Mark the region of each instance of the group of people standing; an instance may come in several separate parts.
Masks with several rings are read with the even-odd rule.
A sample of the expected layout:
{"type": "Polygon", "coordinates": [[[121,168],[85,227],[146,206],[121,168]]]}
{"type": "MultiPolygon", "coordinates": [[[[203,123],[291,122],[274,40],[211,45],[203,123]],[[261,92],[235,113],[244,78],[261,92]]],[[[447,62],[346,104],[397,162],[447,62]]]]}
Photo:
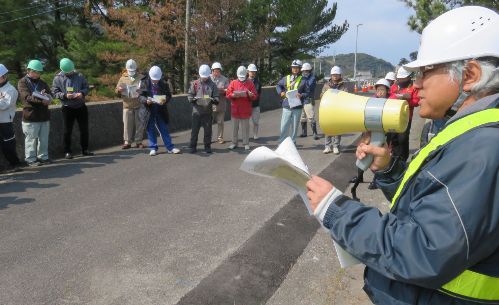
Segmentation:
{"type": "Polygon", "coordinates": [[[27,66],[26,75],[18,81],[18,90],[8,83],[8,71],[4,65],[0,64],[0,147],[7,160],[15,171],[20,171],[22,164],[17,155],[13,123],[16,107],[16,102],[19,97],[23,106],[22,129],[25,136],[25,160],[29,166],[38,166],[54,162],[48,156],[48,145],[50,125],[50,112],[48,107],[51,103],[52,95],[61,101],[61,105],[63,124],[63,151],[67,159],[72,159],[71,143],[72,129],[76,120],[80,131],[81,154],[88,157],[94,154],[88,150],[88,112],[85,102],[85,97],[89,92],[89,86],[83,75],[74,69],[74,65],[70,59],[65,58],[60,61],[61,71],[56,74],[51,88],[46,82],[40,78],[43,68],[42,62],[32,59],[27,66]]]}

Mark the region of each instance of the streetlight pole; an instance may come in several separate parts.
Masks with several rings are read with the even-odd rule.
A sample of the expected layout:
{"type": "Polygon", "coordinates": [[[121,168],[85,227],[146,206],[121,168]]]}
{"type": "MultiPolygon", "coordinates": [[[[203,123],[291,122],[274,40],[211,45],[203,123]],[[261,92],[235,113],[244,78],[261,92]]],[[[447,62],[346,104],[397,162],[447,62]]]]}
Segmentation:
{"type": "Polygon", "coordinates": [[[189,70],[190,72],[189,65],[189,45],[190,25],[190,21],[191,17],[190,12],[190,6],[191,0],[187,0],[186,3],[186,22],[185,43],[185,53],[184,74],[184,94],[187,94],[189,87],[189,70]]]}
{"type": "Polygon", "coordinates": [[[354,68],[354,79],[356,79],[356,74],[357,70],[356,72],[357,56],[357,48],[358,32],[358,27],[363,24],[357,24],[357,27],[356,42],[355,59],[354,68]]]}

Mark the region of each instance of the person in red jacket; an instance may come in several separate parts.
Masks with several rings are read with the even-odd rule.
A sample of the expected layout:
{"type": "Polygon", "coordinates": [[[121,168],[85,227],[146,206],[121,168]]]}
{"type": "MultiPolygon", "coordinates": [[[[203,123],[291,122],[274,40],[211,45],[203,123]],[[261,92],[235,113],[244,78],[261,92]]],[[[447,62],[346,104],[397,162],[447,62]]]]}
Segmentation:
{"type": "Polygon", "coordinates": [[[238,145],[238,141],[239,123],[242,127],[242,133],[243,143],[245,150],[249,150],[249,121],[252,115],[252,101],[257,99],[258,95],[256,91],[253,82],[246,80],[247,70],[244,66],[240,66],[237,71],[237,75],[238,79],[231,82],[227,90],[226,97],[231,99],[231,111],[232,133],[232,142],[229,149],[235,149],[238,145]]]}
{"type": "Polygon", "coordinates": [[[411,73],[407,71],[402,67],[398,70],[397,77],[397,88],[392,89],[391,93],[394,93],[399,99],[408,101],[410,111],[410,115],[408,125],[406,131],[402,133],[391,133],[388,138],[390,143],[391,150],[393,157],[399,157],[403,161],[407,161],[409,154],[409,137],[413,114],[414,108],[419,106],[418,90],[414,89],[413,82],[411,78],[411,73]]]}

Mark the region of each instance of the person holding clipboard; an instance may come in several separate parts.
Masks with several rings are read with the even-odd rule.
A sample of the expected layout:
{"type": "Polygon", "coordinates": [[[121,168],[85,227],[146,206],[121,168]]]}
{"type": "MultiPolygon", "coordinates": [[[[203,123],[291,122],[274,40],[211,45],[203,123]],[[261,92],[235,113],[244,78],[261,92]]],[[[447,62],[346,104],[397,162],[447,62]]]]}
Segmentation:
{"type": "Polygon", "coordinates": [[[288,137],[290,125],[292,126],[292,132],[291,136],[293,143],[296,143],[298,128],[303,107],[304,99],[308,99],[310,94],[308,86],[306,84],[306,80],[302,78],[301,71],[302,61],[297,59],[292,62],[291,66],[292,70],[292,74],[286,76],[281,80],[278,83],[276,87],[277,92],[283,100],[281,101],[283,109],[281,124],[280,137],[278,141],[278,146],[288,137]]]}
{"type": "Polygon", "coordinates": [[[74,122],[76,120],[78,124],[80,132],[80,139],[81,151],[83,156],[91,156],[95,154],[88,150],[89,135],[88,124],[88,110],[85,104],[86,100],[85,97],[89,92],[89,86],[84,76],[75,70],[73,62],[67,58],[63,58],[60,62],[60,67],[61,71],[55,76],[52,86],[52,91],[55,97],[61,101],[61,107],[63,122],[63,150],[66,159],[73,159],[71,147],[71,139],[74,122]]]}
{"type": "Polygon", "coordinates": [[[246,150],[250,150],[249,143],[249,122],[252,115],[252,101],[258,99],[258,94],[255,90],[255,86],[253,82],[246,79],[247,73],[246,67],[240,66],[237,71],[237,80],[232,81],[229,86],[226,94],[227,98],[231,99],[231,111],[232,133],[232,142],[228,149],[235,149],[238,145],[238,141],[239,123],[242,127],[242,132],[243,144],[246,150]]]}

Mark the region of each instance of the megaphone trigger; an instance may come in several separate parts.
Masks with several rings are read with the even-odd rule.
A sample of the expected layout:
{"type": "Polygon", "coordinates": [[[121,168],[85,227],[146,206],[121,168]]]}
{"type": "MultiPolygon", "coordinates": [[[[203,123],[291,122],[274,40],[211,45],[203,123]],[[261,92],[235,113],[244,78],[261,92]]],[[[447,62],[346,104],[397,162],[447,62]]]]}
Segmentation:
{"type": "MultiPolygon", "coordinates": [[[[385,144],[386,140],[386,133],[383,131],[375,131],[371,132],[371,137],[369,145],[371,145],[381,147],[385,144]]],[[[372,163],[374,159],[374,155],[370,154],[367,154],[365,158],[361,160],[357,159],[356,166],[365,172],[369,168],[372,163]]]]}

